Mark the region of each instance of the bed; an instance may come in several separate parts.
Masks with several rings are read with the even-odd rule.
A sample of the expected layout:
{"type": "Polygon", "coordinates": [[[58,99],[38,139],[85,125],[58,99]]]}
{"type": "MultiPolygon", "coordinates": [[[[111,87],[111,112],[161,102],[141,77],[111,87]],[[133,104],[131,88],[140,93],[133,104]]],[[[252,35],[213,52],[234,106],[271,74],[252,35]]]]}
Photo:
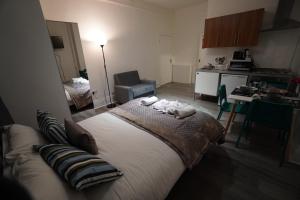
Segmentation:
{"type": "Polygon", "coordinates": [[[13,164],[13,174],[33,195],[35,199],[54,199],[58,200],[67,199],[77,200],[86,199],[90,200],[103,199],[107,199],[111,200],[118,199],[165,199],[172,188],[187,167],[179,153],[174,150],[167,142],[156,136],[149,130],[131,122],[115,112],[107,112],[87,119],[78,123],[93,135],[100,151],[99,156],[113,165],[122,171],[124,175],[116,181],[101,184],[80,192],[73,190],[57,176],[53,170],[43,161],[39,154],[32,153],[32,144],[42,144],[46,142],[37,131],[29,127],[25,127],[18,125],[12,128],[9,138],[12,148],[6,156],[7,160],[13,164]]]}

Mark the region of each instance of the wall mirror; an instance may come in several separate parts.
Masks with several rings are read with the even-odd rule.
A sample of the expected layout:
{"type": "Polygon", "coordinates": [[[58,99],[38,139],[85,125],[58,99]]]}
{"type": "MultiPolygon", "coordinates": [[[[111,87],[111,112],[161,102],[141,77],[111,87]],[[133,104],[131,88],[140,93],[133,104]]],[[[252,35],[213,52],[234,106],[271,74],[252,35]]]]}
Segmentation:
{"type": "Polygon", "coordinates": [[[47,27],[53,48],[54,54],[57,64],[62,82],[64,87],[66,98],[68,102],[72,115],[73,114],[94,108],[88,75],[87,73],[85,61],[80,37],[78,23],[56,21],[46,20],[47,27]]]}

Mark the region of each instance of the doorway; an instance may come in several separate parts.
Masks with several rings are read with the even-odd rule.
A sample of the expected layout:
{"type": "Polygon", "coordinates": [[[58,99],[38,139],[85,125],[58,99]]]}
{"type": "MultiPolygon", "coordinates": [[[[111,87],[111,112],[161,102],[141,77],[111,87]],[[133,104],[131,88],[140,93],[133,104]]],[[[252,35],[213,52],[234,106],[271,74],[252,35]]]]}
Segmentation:
{"type": "Polygon", "coordinates": [[[160,81],[159,86],[172,82],[172,55],[171,51],[172,45],[172,36],[166,35],[160,35],[159,37],[159,41],[160,59],[160,64],[159,62],[160,68],[160,81]]]}

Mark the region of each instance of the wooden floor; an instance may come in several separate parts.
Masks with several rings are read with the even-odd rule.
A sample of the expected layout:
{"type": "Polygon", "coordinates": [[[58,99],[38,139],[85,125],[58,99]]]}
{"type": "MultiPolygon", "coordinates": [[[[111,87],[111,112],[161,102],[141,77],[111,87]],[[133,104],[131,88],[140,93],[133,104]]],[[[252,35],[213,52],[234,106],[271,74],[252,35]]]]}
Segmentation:
{"type": "MultiPolygon", "coordinates": [[[[194,199],[209,200],[261,200],[259,199],[290,200],[300,200],[300,167],[289,163],[284,164],[283,167],[279,167],[279,148],[280,144],[277,138],[277,134],[272,131],[258,127],[250,134],[247,140],[243,139],[239,149],[234,146],[240,127],[243,116],[238,116],[230,131],[226,137],[226,142],[219,146],[210,146],[208,151],[198,165],[192,170],[186,171],[174,186],[167,199],[170,200],[194,199]]],[[[172,99],[186,102],[191,104],[199,110],[209,113],[216,117],[218,112],[218,108],[217,103],[197,99],[193,101],[193,86],[189,85],[172,83],[162,86],[158,91],[158,97],[163,98],[172,99]]],[[[106,110],[101,109],[96,111],[90,111],[90,113],[82,113],[77,114],[76,119],[78,121],[106,110]]],[[[225,124],[228,114],[225,113],[221,119],[221,123],[225,124]]]]}

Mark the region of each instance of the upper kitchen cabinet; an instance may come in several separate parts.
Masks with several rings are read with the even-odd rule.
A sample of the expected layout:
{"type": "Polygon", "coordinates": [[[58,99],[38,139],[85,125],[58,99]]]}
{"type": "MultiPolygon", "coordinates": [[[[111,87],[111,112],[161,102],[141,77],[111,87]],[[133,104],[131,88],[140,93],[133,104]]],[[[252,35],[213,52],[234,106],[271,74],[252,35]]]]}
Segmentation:
{"type": "Polygon", "coordinates": [[[236,45],[234,46],[253,46],[257,45],[259,37],[260,30],[262,25],[262,21],[264,12],[264,9],[258,9],[260,10],[255,10],[246,12],[239,14],[239,23],[237,36],[236,45]]]}
{"type": "Polygon", "coordinates": [[[220,37],[219,35],[220,33],[219,28],[222,24],[222,22],[217,18],[210,18],[205,20],[205,31],[204,35],[208,36],[209,37],[204,37],[207,39],[203,40],[203,47],[214,47],[218,46],[219,38],[220,37]]]}
{"type": "Polygon", "coordinates": [[[236,14],[206,19],[205,24],[205,28],[202,48],[227,47],[240,46],[238,47],[245,46],[255,46],[258,42],[259,33],[261,28],[264,10],[265,9],[260,9],[236,14]]]}
{"type": "Polygon", "coordinates": [[[230,47],[234,44],[236,43],[238,31],[239,30],[238,28],[239,18],[236,17],[236,15],[229,15],[220,18],[219,21],[221,21],[221,24],[219,32],[220,32],[220,36],[218,39],[218,46],[223,47],[230,47]]]}

